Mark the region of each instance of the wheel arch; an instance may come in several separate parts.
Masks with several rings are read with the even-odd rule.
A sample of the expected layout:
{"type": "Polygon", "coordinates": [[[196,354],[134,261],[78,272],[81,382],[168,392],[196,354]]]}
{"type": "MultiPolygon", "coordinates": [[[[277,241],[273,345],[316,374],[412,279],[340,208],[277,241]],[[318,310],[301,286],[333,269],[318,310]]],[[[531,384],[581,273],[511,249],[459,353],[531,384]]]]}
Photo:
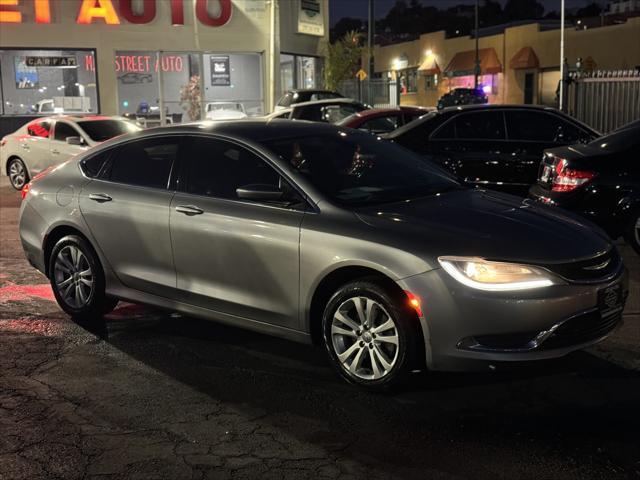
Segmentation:
{"type": "Polygon", "coordinates": [[[377,269],[370,266],[356,265],[345,265],[337,268],[325,274],[315,287],[311,299],[306,308],[306,318],[308,329],[313,344],[318,345],[322,344],[322,317],[326,303],[339,287],[345,284],[362,278],[371,277],[377,278],[384,285],[399,295],[404,295],[404,292],[398,283],[388,275],[377,269]]]}
{"type": "Polygon", "coordinates": [[[68,235],[76,235],[80,237],[88,243],[92,247],[95,253],[96,250],[91,239],[76,226],[67,224],[59,224],[51,229],[44,237],[42,246],[45,274],[49,278],[49,263],[51,253],[56,243],[62,238],[68,235]]]}
{"type": "Polygon", "coordinates": [[[11,161],[15,159],[20,160],[23,164],[27,172],[28,176],[29,179],[33,178],[32,177],[30,169],[26,161],[21,157],[18,154],[12,153],[7,158],[5,162],[4,168],[4,172],[8,177],[9,173],[9,165],[11,161]]]}

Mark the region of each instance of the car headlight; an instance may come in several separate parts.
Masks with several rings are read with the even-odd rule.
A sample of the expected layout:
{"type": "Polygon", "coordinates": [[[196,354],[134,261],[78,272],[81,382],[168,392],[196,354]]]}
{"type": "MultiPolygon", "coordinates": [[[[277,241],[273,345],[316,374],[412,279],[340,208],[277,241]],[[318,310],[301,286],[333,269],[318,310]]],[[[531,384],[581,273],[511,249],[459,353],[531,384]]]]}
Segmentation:
{"type": "Polygon", "coordinates": [[[462,257],[444,256],[437,258],[444,270],[455,279],[461,283],[472,288],[488,291],[508,291],[532,289],[550,286],[561,282],[548,271],[528,265],[490,261],[475,257],[462,257]]]}

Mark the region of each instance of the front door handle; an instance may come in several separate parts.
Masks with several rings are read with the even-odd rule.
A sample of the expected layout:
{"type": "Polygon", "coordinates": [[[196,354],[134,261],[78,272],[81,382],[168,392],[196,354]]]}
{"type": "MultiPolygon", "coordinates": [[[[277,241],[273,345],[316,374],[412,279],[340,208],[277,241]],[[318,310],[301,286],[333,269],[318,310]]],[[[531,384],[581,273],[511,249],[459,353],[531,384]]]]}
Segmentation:
{"type": "Polygon", "coordinates": [[[89,194],[89,199],[97,202],[102,203],[112,201],[112,197],[106,194],[102,193],[91,193],[93,194],[89,194]]]}
{"type": "Polygon", "coordinates": [[[60,153],[57,149],[52,149],[51,152],[52,154],[57,155],[60,153]]]}
{"type": "Polygon", "coordinates": [[[22,145],[21,143],[21,148],[23,148],[25,150],[29,150],[30,148],[30,146],[24,143],[22,145]]]}
{"type": "Polygon", "coordinates": [[[203,214],[205,210],[203,210],[198,207],[191,205],[180,205],[175,208],[176,211],[184,214],[190,216],[203,214]]]}

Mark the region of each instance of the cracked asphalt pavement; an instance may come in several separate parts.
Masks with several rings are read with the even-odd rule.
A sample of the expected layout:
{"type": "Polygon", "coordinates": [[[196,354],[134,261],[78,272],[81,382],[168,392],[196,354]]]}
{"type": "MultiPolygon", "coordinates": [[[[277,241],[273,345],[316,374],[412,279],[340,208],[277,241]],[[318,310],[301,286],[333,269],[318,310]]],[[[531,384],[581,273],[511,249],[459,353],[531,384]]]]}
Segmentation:
{"type": "Polygon", "coordinates": [[[466,374],[417,373],[410,386],[395,394],[370,394],[343,383],[329,367],[321,350],[208,322],[123,303],[98,326],[74,324],[56,305],[46,279],[27,264],[18,241],[17,224],[20,197],[2,176],[0,180],[0,479],[362,479],[497,479],[619,479],[640,478],[640,261],[627,246],[620,246],[631,272],[632,297],[626,308],[624,326],[599,345],[556,361],[510,371],[466,374]]]}

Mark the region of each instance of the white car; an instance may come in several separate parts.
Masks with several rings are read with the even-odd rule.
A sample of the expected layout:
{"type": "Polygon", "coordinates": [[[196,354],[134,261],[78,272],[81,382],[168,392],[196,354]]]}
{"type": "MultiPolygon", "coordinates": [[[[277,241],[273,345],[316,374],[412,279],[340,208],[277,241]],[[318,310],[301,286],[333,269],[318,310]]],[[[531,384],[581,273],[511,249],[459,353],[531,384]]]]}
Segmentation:
{"type": "Polygon", "coordinates": [[[247,117],[244,107],[240,102],[211,102],[206,104],[206,119],[211,120],[231,120],[245,118],[247,117]]]}
{"type": "Polygon", "coordinates": [[[3,173],[8,175],[12,186],[19,191],[31,178],[51,166],[62,163],[71,157],[114,136],[139,130],[139,126],[129,120],[119,117],[97,116],[55,116],[36,119],[23,126],[15,132],[4,137],[0,142],[0,164],[3,173]]]}

